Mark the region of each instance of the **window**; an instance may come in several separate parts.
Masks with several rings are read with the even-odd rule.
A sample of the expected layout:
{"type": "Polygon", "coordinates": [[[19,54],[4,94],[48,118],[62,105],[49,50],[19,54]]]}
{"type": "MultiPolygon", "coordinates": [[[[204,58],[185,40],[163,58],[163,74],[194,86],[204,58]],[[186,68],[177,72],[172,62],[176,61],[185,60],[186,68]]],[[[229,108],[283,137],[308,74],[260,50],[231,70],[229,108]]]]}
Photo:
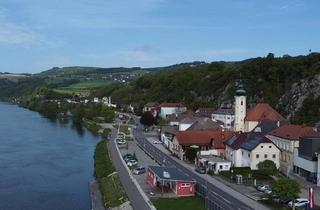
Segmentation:
{"type": "Polygon", "coordinates": [[[263,148],[263,146],[260,147],[263,148]]]}
{"type": "Polygon", "coordinates": [[[259,154],[256,154],[256,158],[259,158],[259,154]]]}
{"type": "Polygon", "coordinates": [[[269,148],[272,148],[272,146],[269,146],[269,148]]]}
{"type": "Polygon", "coordinates": [[[220,164],[219,169],[221,169],[222,171],[223,167],[222,164],[221,166],[220,164]]]}
{"type": "Polygon", "coordinates": [[[243,105],[243,101],[241,101],[241,105],[243,105]]]}
{"type": "Polygon", "coordinates": [[[183,183],[182,182],[181,187],[190,187],[190,184],[188,183],[183,183]]]}
{"type": "Polygon", "coordinates": [[[271,156],[275,159],[276,158],[276,154],[274,154],[271,156]]]}
{"type": "Polygon", "coordinates": [[[268,155],[266,154],[265,153],[264,158],[268,158],[268,155]]]}
{"type": "Polygon", "coordinates": [[[248,153],[248,157],[250,157],[250,153],[248,153]]]}
{"type": "Polygon", "coordinates": [[[242,156],[244,154],[243,150],[242,152],[242,156]]]}

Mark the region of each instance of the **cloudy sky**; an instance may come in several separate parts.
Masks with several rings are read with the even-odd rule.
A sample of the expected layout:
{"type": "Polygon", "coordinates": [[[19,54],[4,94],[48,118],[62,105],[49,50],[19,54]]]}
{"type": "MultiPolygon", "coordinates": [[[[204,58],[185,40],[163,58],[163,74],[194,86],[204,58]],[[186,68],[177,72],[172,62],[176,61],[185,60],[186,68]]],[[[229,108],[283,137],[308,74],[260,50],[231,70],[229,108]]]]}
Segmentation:
{"type": "Polygon", "coordinates": [[[276,56],[308,54],[309,49],[320,52],[320,0],[314,0],[208,0],[39,0],[0,0],[0,71],[17,72],[39,72],[55,66],[91,66],[110,67],[123,66],[127,67],[136,66],[146,67],[161,66],[197,60],[201,61],[238,60],[259,56],[263,56],[272,51],[276,56]]]}

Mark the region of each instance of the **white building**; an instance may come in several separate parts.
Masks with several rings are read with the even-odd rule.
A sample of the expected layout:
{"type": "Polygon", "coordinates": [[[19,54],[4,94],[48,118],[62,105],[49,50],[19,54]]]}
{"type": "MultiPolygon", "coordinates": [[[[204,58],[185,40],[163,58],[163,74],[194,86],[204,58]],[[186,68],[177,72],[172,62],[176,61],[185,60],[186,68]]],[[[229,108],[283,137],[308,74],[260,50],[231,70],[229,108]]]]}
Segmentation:
{"type": "Polygon", "coordinates": [[[111,96],[107,97],[103,97],[102,100],[103,104],[109,107],[111,107],[115,108],[118,106],[116,104],[112,104],[111,97],[111,96]]]}
{"type": "MultiPolygon", "coordinates": [[[[215,174],[217,174],[222,171],[229,171],[231,167],[231,162],[220,157],[215,155],[203,155],[199,153],[198,152],[197,163],[196,163],[198,166],[205,167],[207,171],[211,171],[212,172],[215,174]]],[[[202,150],[201,152],[203,152],[202,150]]]]}
{"type": "Polygon", "coordinates": [[[225,142],[226,146],[226,158],[231,161],[233,166],[238,167],[249,167],[253,170],[259,169],[257,167],[258,163],[262,162],[266,160],[270,160],[274,162],[278,169],[280,165],[279,160],[280,150],[272,141],[264,136],[260,133],[255,133],[242,133],[238,135],[233,136],[225,142]]]}
{"type": "Polygon", "coordinates": [[[235,111],[234,126],[234,130],[237,131],[244,131],[244,119],[246,116],[246,92],[243,88],[242,84],[240,84],[238,90],[236,90],[235,101],[235,111]]]}
{"type": "Polygon", "coordinates": [[[218,110],[213,112],[212,116],[212,120],[215,121],[219,121],[223,123],[225,129],[231,129],[234,121],[234,113],[232,109],[218,109],[218,110]]]}
{"type": "Polygon", "coordinates": [[[159,105],[160,111],[159,116],[162,118],[166,118],[170,115],[173,114],[177,114],[182,113],[188,110],[187,109],[187,108],[180,103],[167,103],[165,102],[159,105]]]}

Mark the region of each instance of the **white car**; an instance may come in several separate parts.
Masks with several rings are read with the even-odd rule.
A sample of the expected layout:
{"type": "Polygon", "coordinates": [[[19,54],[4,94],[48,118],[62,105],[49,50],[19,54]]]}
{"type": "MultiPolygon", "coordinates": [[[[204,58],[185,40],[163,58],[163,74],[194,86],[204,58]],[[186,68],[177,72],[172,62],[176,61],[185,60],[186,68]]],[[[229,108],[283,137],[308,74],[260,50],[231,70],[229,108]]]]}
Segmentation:
{"type": "Polygon", "coordinates": [[[161,144],[161,142],[156,140],[152,143],[157,144],[161,144]]]}
{"type": "Polygon", "coordinates": [[[264,192],[270,194],[268,192],[272,191],[271,190],[271,188],[267,185],[259,185],[261,186],[257,186],[257,190],[261,192],[264,192]]]}
{"type": "MultiPolygon", "coordinates": [[[[309,200],[305,198],[298,198],[300,199],[296,199],[294,202],[294,206],[297,207],[302,207],[309,203],[309,200]]],[[[292,207],[293,205],[292,201],[291,200],[288,204],[288,206],[292,207]]]]}
{"type": "Polygon", "coordinates": [[[135,160],[129,160],[127,163],[128,166],[131,167],[136,165],[139,163],[135,160]]]}

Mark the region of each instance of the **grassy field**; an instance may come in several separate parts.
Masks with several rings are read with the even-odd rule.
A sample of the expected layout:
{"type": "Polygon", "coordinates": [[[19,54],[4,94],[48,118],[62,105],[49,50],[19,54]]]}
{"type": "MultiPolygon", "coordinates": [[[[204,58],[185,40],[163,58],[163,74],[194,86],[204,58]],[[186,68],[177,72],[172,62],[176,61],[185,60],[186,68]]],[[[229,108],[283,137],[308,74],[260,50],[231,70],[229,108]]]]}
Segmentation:
{"type": "Polygon", "coordinates": [[[78,83],[76,83],[66,87],[61,87],[54,89],[57,92],[67,94],[79,93],[80,94],[86,96],[90,94],[90,90],[94,88],[104,86],[109,84],[113,82],[112,81],[104,80],[94,80],[90,81],[82,81],[78,83]]]}
{"type": "Polygon", "coordinates": [[[152,200],[153,203],[157,209],[158,210],[202,210],[206,210],[205,206],[205,202],[203,198],[199,197],[188,197],[184,198],[157,198],[152,200]]]}

